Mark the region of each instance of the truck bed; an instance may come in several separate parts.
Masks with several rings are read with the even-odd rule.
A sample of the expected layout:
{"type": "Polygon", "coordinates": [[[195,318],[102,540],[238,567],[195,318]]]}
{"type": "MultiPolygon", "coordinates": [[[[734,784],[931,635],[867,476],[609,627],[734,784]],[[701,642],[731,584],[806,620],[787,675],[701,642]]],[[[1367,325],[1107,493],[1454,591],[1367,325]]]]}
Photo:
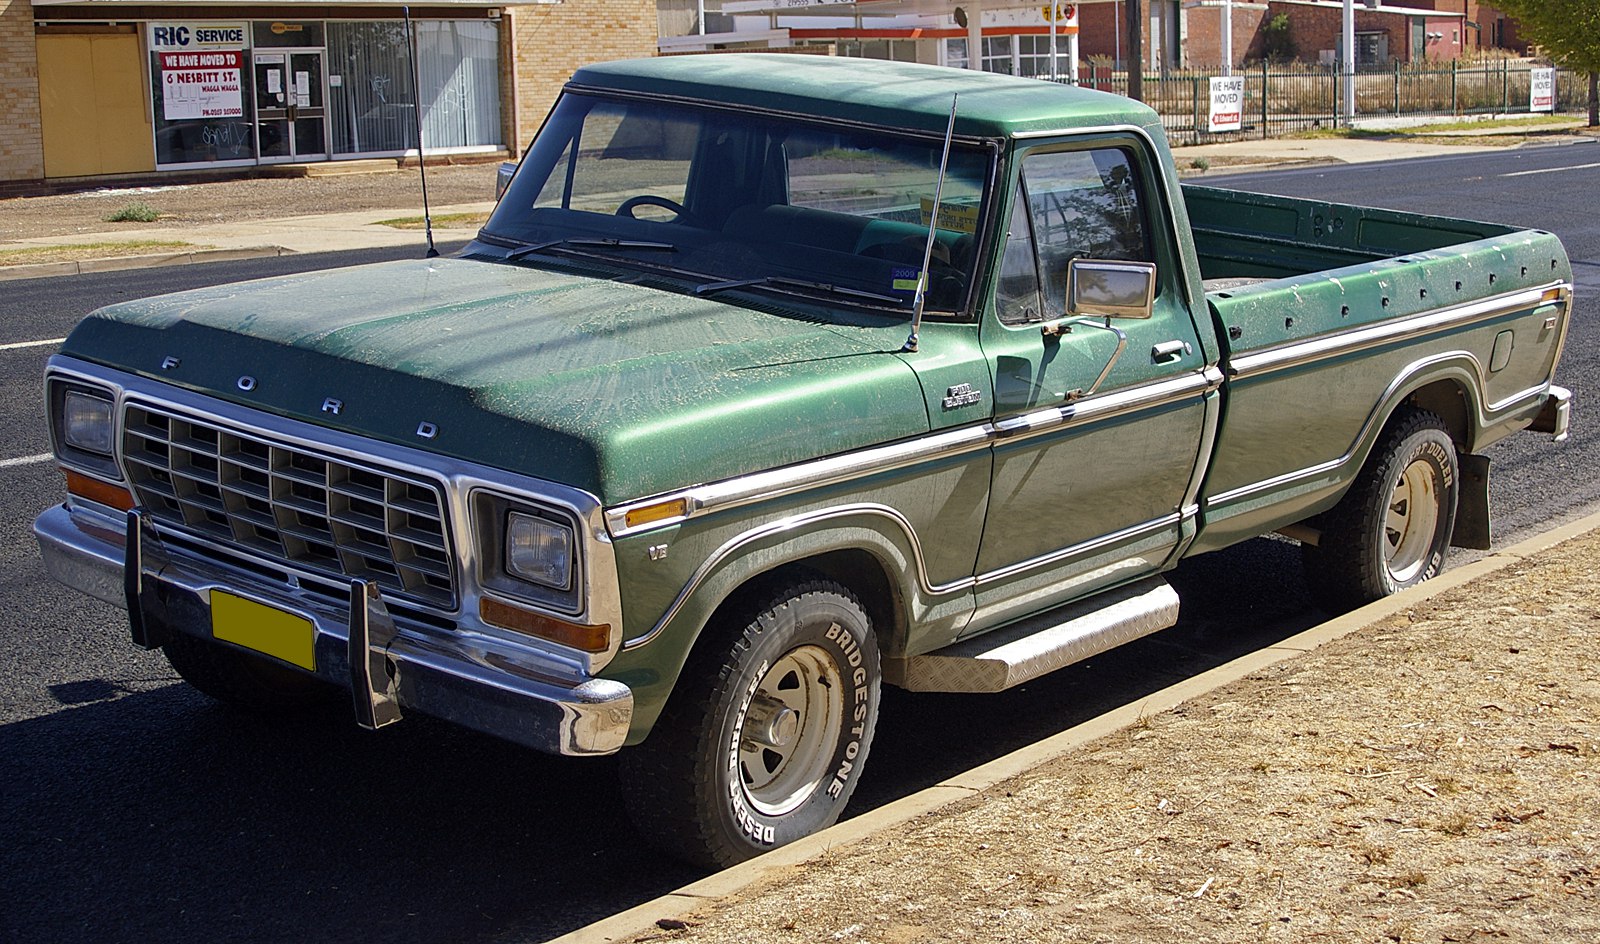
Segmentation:
{"type": "Polygon", "coordinates": [[[1206,523],[1195,550],[1211,550],[1326,509],[1343,493],[1377,431],[1372,424],[1417,390],[1411,376],[1452,371],[1460,382],[1421,392],[1415,400],[1461,431],[1460,446],[1472,452],[1532,421],[1528,409],[1549,385],[1565,331],[1572,269],[1558,238],[1546,232],[1317,201],[1184,186],[1208,308],[1220,341],[1226,385],[1223,425],[1201,496],[1206,523]]]}

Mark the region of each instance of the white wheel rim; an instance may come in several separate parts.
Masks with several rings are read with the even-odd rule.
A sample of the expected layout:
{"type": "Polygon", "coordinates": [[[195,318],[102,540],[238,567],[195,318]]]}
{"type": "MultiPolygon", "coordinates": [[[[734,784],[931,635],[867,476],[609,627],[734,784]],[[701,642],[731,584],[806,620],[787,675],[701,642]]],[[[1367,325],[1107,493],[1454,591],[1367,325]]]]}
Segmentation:
{"type": "Polygon", "coordinates": [[[1398,585],[1414,579],[1429,565],[1439,519],[1439,506],[1436,475],[1432,464],[1422,458],[1409,464],[1399,478],[1388,502],[1383,526],[1385,563],[1391,578],[1398,585]]]}
{"type": "Polygon", "coordinates": [[[835,659],[818,646],[802,646],[781,657],[760,680],[738,731],[739,775],[746,798],[754,809],[768,816],[781,816],[799,807],[816,791],[829,771],[840,737],[844,712],[844,680],[835,659]]]}

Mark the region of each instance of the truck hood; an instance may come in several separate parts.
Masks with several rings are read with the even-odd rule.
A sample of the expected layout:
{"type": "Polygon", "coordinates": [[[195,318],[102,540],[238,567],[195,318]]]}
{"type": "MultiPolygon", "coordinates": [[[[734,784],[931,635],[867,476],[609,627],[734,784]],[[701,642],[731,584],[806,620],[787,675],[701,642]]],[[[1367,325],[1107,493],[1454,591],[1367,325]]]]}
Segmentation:
{"type": "Polygon", "coordinates": [[[895,353],[904,325],[862,316],[855,324],[823,323],[793,313],[764,311],[620,281],[456,258],[387,263],[221,286],[110,306],[88,316],[65,341],[63,353],[306,421],[575,486],[612,503],[924,433],[929,424],[920,387],[912,371],[895,353]],[[418,437],[424,423],[438,431],[431,440],[418,437]]]}

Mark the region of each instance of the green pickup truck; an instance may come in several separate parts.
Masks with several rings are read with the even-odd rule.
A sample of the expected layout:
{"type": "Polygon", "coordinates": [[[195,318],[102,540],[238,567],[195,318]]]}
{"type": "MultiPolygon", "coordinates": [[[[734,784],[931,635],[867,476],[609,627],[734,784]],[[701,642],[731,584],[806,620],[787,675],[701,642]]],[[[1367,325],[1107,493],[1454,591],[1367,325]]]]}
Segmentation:
{"type": "Polygon", "coordinates": [[[1184,558],[1275,531],[1301,543],[1310,584],[1330,610],[1368,602],[1439,573],[1450,546],[1489,546],[1487,445],[1524,428],[1564,438],[1571,394],[1551,384],[1571,314],[1569,258],[1548,232],[1181,185],[1156,114],[1125,98],[1039,82],[928,66],[802,56],[723,55],[586,66],[571,79],[477,239],[456,256],[316,272],[119,304],[92,313],[71,334],[45,375],[51,430],[69,496],[34,525],[54,577],[127,609],[134,642],[163,651],[181,677],[217,699],[268,710],[351,690],[360,724],[376,729],[414,710],[562,755],[620,754],[624,792],[640,829],[688,860],[729,864],[823,828],[836,820],[863,773],[885,684],[915,691],[997,692],[1175,622],[1180,601],[1161,575],[1184,558]]]}

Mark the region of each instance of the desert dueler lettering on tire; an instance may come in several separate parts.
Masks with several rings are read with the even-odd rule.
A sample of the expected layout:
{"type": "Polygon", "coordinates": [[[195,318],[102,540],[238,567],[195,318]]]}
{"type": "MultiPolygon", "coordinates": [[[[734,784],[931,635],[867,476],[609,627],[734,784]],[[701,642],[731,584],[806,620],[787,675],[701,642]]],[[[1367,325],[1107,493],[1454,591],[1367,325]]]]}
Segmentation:
{"type": "Polygon", "coordinates": [[[864,608],[847,588],[818,577],[763,582],[732,605],[703,635],[651,736],[621,757],[623,784],[633,818],[652,839],[676,856],[710,867],[729,866],[822,829],[837,821],[855,788],[873,736],[880,699],[880,663],[877,643],[864,608]]]}
{"type": "Polygon", "coordinates": [[[1352,487],[1339,504],[1319,518],[1320,544],[1303,548],[1307,580],[1318,602],[1337,613],[1380,599],[1438,574],[1443,569],[1454,525],[1460,486],[1456,448],[1440,417],[1425,411],[1408,409],[1396,415],[1384,431],[1352,487]]]}

